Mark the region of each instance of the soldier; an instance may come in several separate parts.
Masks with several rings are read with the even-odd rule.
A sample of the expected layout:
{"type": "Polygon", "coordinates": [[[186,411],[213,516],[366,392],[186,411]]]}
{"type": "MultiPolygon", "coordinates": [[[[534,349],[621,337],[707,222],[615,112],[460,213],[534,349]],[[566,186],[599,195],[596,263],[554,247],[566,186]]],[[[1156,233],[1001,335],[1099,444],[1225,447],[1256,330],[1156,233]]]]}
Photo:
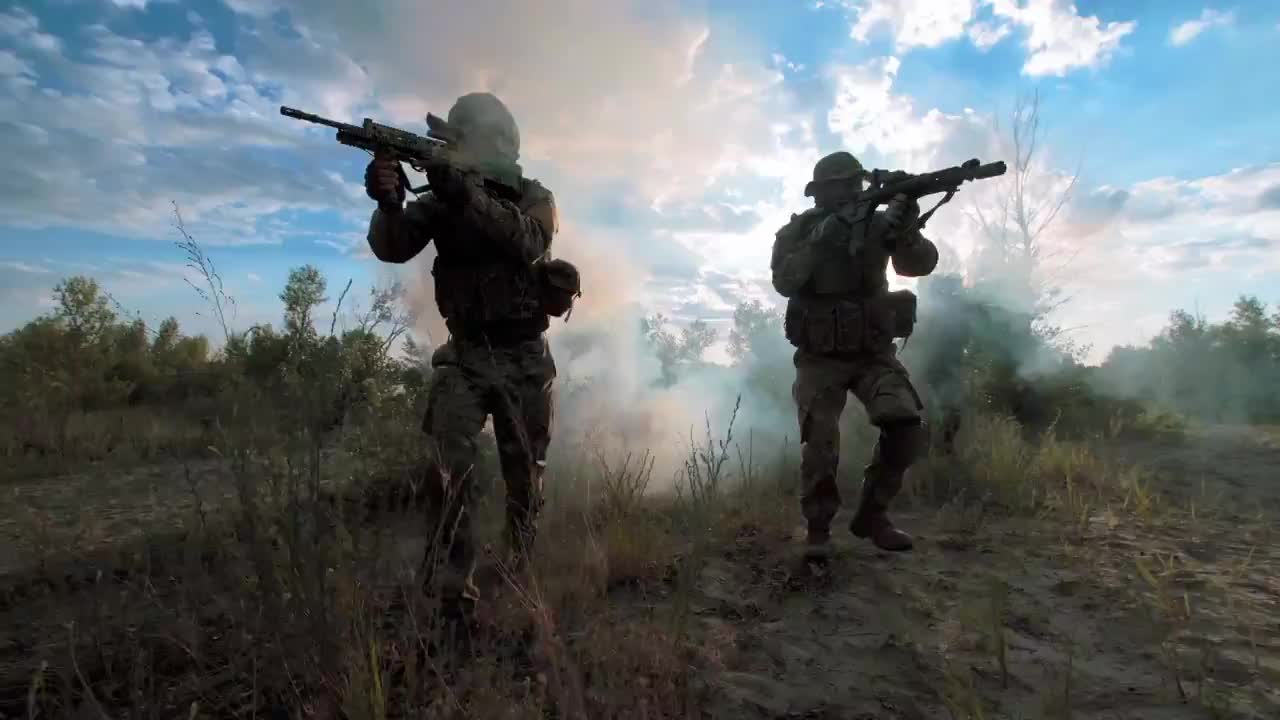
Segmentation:
{"type": "MultiPolygon", "coordinates": [[[[552,387],[557,369],[545,337],[550,313],[543,291],[550,247],[559,227],[553,193],[534,180],[522,178],[518,192],[452,167],[428,171],[429,191],[406,204],[396,161],[375,154],[364,175],[367,194],[379,204],[371,216],[367,242],[380,261],[404,264],[434,240],[438,252],[432,268],[436,300],[451,337],[431,355],[432,372],[423,427],[436,448],[439,486],[430,488],[435,501],[426,561],[429,578],[437,571],[435,556],[448,549],[439,572],[442,605],[447,618],[469,617],[478,594],[472,577],[475,565],[473,468],[478,437],[491,414],[506,491],[506,540],[510,561],[522,567],[535,537],[535,523],[542,500],[542,479],[552,426],[552,387]]],[[[497,164],[518,168],[519,134],[509,109],[490,93],[471,93],[458,98],[446,120],[459,137],[457,148],[478,167],[497,164]]]]}
{"type": "Polygon", "coordinates": [[[774,288],[788,299],[784,333],[795,347],[796,378],[791,389],[798,413],[802,451],[802,511],[808,524],[806,559],[820,562],[829,556],[830,524],[842,503],[836,481],[840,419],[849,391],[861,402],[880,433],[871,462],[865,467],[859,505],[850,523],[850,532],[884,550],[904,551],[912,548],[912,538],[893,524],[887,514],[889,503],[900,490],[905,471],[927,449],[928,435],[921,413],[923,405],[896,353],[894,338],[909,336],[915,317],[915,296],[908,292],[889,293],[886,272],[889,262],[900,276],[919,277],[933,272],[938,260],[938,249],[916,229],[919,205],[903,195],[893,199],[884,212],[868,213],[858,200],[866,174],[858,159],[846,152],[835,152],[819,160],[804,194],[815,198],[815,207],[796,216],[777,233],[771,263],[774,288]]]}
{"type": "Polygon", "coordinates": [[[926,305],[930,309],[921,320],[930,336],[917,369],[921,370],[923,380],[940,421],[939,448],[943,454],[952,455],[955,451],[955,440],[961,426],[963,406],[967,396],[966,375],[969,371],[967,357],[973,334],[982,318],[983,308],[965,290],[961,279],[957,274],[933,275],[920,285],[926,305]]]}

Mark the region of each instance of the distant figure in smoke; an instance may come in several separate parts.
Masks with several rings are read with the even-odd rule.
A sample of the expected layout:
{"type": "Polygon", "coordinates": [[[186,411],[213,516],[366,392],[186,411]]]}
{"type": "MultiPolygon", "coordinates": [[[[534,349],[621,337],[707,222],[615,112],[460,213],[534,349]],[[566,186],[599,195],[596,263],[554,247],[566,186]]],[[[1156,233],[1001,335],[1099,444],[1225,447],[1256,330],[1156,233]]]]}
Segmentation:
{"type": "Polygon", "coordinates": [[[931,401],[939,418],[939,450],[950,456],[955,450],[955,439],[961,427],[963,408],[967,398],[966,375],[969,371],[967,356],[978,324],[982,319],[983,307],[966,294],[960,276],[949,274],[929,277],[920,283],[923,307],[921,329],[929,335],[919,366],[923,382],[928,389],[931,401]]]}
{"type": "Polygon", "coordinates": [[[447,115],[447,126],[469,164],[427,169],[430,191],[405,204],[405,182],[395,159],[376,155],[365,171],[366,192],[378,203],[369,223],[368,243],[375,256],[384,262],[405,263],[434,241],[438,252],[432,268],[436,300],[451,337],[434,352],[424,427],[438,451],[438,470],[431,491],[435,501],[428,548],[429,578],[437,571],[436,558],[447,548],[440,572],[442,601],[447,617],[469,617],[479,594],[473,580],[475,561],[473,469],[479,436],[488,416],[492,415],[506,491],[507,548],[514,566],[523,567],[534,539],[536,521],[542,501],[542,479],[552,427],[552,387],[557,371],[545,336],[550,316],[565,313],[563,285],[577,285],[576,268],[548,255],[559,224],[552,191],[519,174],[519,132],[510,111],[491,93],[470,93],[459,98],[447,115]],[[506,176],[519,178],[518,189],[490,181],[484,172],[458,169],[503,167],[506,176]],[[567,268],[572,277],[555,276],[567,268]]]}
{"type": "Polygon", "coordinates": [[[847,152],[835,152],[819,160],[804,194],[815,198],[815,207],[796,216],[777,232],[771,263],[774,288],[789,299],[785,319],[785,336],[795,346],[793,396],[797,407],[802,447],[802,510],[808,525],[806,558],[819,562],[829,557],[830,524],[842,503],[837,485],[839,422],[849,391],[860,401],[881,433],[870,464],[865,467],[859,505],[850,523],[850,532],[886,551],[911,550],[912,537],[894,526],[887,514],[888,505],[901,488],[906,469],[927,450],[928,434],[921,413],[923,405],[896,353],[895,338],[909,336],[915,319],[915,296],[906,291],[889,292],[886,271],[890,261],[899,276],[918,277],[931,273],[938,263],[938,249],[916,229],[919,204],[901,195],[860,223],[851,220],[867,175],[859,161],[847,152]]]}

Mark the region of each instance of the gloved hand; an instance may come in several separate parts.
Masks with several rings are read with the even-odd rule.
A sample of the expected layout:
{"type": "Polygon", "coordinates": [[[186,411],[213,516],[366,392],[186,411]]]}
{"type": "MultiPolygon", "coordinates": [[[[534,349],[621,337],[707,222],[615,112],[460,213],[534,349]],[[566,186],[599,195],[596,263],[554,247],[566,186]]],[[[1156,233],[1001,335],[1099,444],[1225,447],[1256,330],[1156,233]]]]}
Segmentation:
{"type": "Polygon", "coordinates": [[[471,192],[478,188],[482,181],[480,176],[462,171],[452,167],[430,168],[427,173],[429,185],[434,195],[444,204],[450,206],[457,206],[466,203],[470,198],[471,192]]]}
{"type": "Polygon", "coordinates": [[[381,206],[401,206],[405,199],[405,190],[401,183],[397,162],[393,157],[375,152],[374,157],[366,167],[364,183],[367,195],[381,206]]]}
{"type": "Polygon", "coordinates": [[[914,224],[919,217],[920,211],[918,202],[904,194],[898,194],[890,201],[884,213],[884,217],[891,231],[900,231],[914,224]]]}

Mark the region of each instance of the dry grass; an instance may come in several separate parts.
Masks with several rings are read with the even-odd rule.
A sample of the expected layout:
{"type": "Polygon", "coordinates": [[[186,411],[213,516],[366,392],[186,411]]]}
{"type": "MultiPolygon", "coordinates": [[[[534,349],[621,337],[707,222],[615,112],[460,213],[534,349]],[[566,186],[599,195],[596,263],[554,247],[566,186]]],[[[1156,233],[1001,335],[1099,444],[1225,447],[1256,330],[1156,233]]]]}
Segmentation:
{"type": "MultiPolygon", "coordinates": [[[[731,546],[734,533],[782,530],[798,522],[795,446],[735,437],[731,419],[719,438],[709,422],[698,440],[690,436],[687,460],[671,494],[653,495],[652,455],[583,453],[550,474],[556,493],[547,508],[535,563],[525,575],[511,576],[491,557],[481,575],[488,601],[482,604],[470,662],[460,664],[440,648],[448,640],[414,574],[420,551],[404,541],[422,521],[412,501],[371,509],[364,503],[335,502],[333,488],[346,487],[364,498],[376,482],[410,486],[416,458],[385,429],[347,436],[335,452],[331,438],[308,432],[282,433],[245,417],[214,442],[234,501],[214,507],[195,483],[173,530],[84,555],[91,518],[41,516],[26,531],[46,537],[42,568],[8,580],[0,621],[17,630],[14,643],[0,647],[0,712],[56,718],[77,709],[111,717],[129,707],[142,717],[250,717],[279,710],[289,717],[649,718],[697,716],[716,692],[716,673],[741,662],[739,645],[711,634],[697,619],[705,569],[731,546]]],[[[1039,550],[1109,541],[1118,530],[1210,521],[1162,499],[1144,473],[1105,459],[1088,444],[1028,437],[1008,419],[977,417],[967,424],[957,458],[933,457],[911,474],[907,496],[919,508],[937,510],[936,528],[981,541],[1014,520],[1036,524],[1039,550]]],[[[966,640],[938,656],[929,655],[939,704],[958,717],[994,717],[995,697],[1020,691],[1018,649],[1009,638],[1020,601],[1008,579],[993,569],[985,591],[956,612],[966,640]]],[[[1131,588],[1153,629],[1173,694],[1227,713],[1240,689],[1215,673],[1212,647],[1191,656],[1201,599],[1177,585],[1188,577],[1169,555],[1151,555],[1111,581],[1131,588]]],[[[1063,638],[1061,659],[1037,691],[1045,717],[1071,717],[1079,694],[1075,647],[1063,638]]],[[[1245,560],[1218,578],[1240,621],[1256,624],[1265,607],[1241,595],[1261,570],[1245,560]]],[[[1262,676],[1265,637],[1256,626],[1254,673],[1262,676]]],[[[945,595],[908,586],[943,613],[945,595]]],[[[501,492],[486,505],[486,530],[494,530],[501,492]]]]}
{"type": "Polygon", "coordinates": [[[108,410],[76,411],[47,416],[29,415],[5,420],[3,424],[12,431],[0,434],[0,463],[5,469],[0,475],[0,482],[81,471],[89,464],[99,464],[118,468],[176,458],[188,458],[203,455],[213,439],[210,433],[210,420],[188,411],[167,411],[144,407],[126,408],[108,410]]]}

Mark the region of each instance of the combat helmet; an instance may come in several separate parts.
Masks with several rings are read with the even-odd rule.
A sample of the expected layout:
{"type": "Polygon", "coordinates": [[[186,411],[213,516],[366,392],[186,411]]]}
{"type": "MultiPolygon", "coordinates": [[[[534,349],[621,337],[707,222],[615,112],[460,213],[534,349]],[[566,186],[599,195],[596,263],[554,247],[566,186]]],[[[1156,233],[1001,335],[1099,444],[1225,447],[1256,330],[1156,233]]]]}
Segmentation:
{"type": "Polygon", "coordinates": [[[805,187],[804,193],[806,197],[812,197],[817,186],[828,182],[857,179],[865,176],[866,172],[861,163],[851,153],[844,151],[838,151],[829,154],[820,159],[815,165],[813,171],[813,178],[805,187]]]}
{"type": "Polygon", "coordinates": [[[480,145],[486,150],[497,155],[488,160],[514,163],[518,160],[520,145],[519,131],[513,116],[506,106],[493,94],[485,92],[472,92],[459,97],[449,111],[447,117],[447,124],[459,131],[469,144],[480,145]]]}

